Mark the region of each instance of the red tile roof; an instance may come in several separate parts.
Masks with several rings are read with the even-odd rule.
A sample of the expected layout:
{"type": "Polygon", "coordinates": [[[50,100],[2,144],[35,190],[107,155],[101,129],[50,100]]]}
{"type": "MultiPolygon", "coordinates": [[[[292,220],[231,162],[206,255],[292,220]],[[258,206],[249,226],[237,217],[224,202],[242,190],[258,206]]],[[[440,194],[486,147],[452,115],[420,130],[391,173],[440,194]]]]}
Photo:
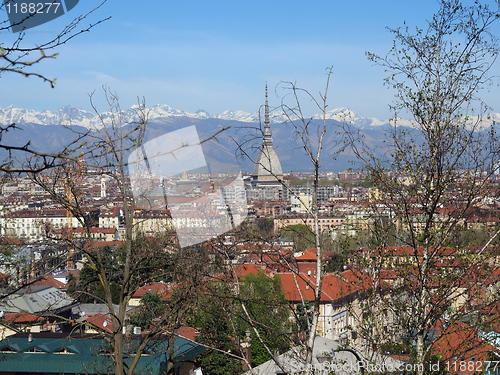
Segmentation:
{"type": "Polygon", "coordinates": [[[474,360],[475,363],[487,361],[488,357],[488,352],[492,351],[497,352],[496,348],[478,336],[478,332],[470,326],[458,321],[448,325],[444,321],[440,321],[432,328],[438,332],[439,338],[433,343],[432,348],[433,352],[442,356],[443,363],[449,362],[450,366],[447,370],[451,373],[470,374],[476,374],[476,367],[471,370],[467,368],[465,370],[459,368],[461,361],[469,362],[474,360]],[[457,367],[454,368],[453,361],[457,361],[457,367]]]}
{"type": "Polygon", "coordinates": [[[55,279],[53,275],[48,275],[33,283],[32,285],[47,286],[52,286],[56,288],[57,289],[62,289],[66,287],[67,286],[63,283],[55,279]]]}
{"type": "Polygon", "coordinates": [[[302,255],[301,255],[295,258],[298,262],[305,261],[316,261],[317,259],[316,248],[312,249],[311,249],[303,251],[302,255]],[[314,253],[313,251],[314,249],[314,253]]]}
{"type": "Polygon", "coordinates": [[[86,322],[96,327],[105,331],[112,332],[113,332],[113,326],[111,318],[108,314],[103,314],[99,313],[89,316],[85,316],[81,321],[86,322]]]}
{"type": "MultiPolygon", "coordinates": [[[[315,299],[314,294],[316,279],[315,277],[304,274],[296,274],[289,272],[291,273],[282,273],[278,274],[281,280],[282,287],[287,298],[291,302],[300,302],[301,298],[312,301],[315,299]]],[[[335,275],[330,274],[326,274],[323,279],[321,301],[332,301],[347,295],[350,294],[350,290],[352,289],[348,283],[342,280],[335,275]]]]}
{"type": "Polygon", "coordinates": [[[234,267],[234,273],[235,271],[237,277],[239,278],[243,278],[250,273],[255,274],[264,269],[254,264],[246,263],[245,264],[241,264],[234,267]]]}
{"type": "Polygon", "coordinates": [[[150,293],[167,294],[170,288],[167,284],[157,282],[153,283],[150,283],[143,286],[136,291],[132,296],[132,298],[142,298],[146,293],[150,293]]]}
{"type": "Polygon", "coordinates": [[[0,238],[0,245],[18,245],[23,244],[23,242],[17,239],[7,237],[4,237],[0,238]]]}
{"type": "Polygon", "coordinates": [[[20,312],[22,313],[5,313],[2,317],[1,319],[8,322],[13,323],[18,323],[39,322],[43,322],[45,319],[42,317],[36,315],[20,312]]]}
{"type": "Polygon", "coordinates": [[[87,246],[89,251],[91,251],[91,247],[93,246],[98,247],[103,247],[108,246],[113,247],[121,245],[125,243],[125,241],[91,241],[93,242],[89,242],[85,245],[87,246]]]}
{"type": "Polygon", "coordinates": [[[196,338],[196,332],[195,328],[190,327],[186,326],[181,326],[180,328],[175,331],[175,333],[182,337],[184,337],[190,340],[193,340],[193,342],[196,338]]]}

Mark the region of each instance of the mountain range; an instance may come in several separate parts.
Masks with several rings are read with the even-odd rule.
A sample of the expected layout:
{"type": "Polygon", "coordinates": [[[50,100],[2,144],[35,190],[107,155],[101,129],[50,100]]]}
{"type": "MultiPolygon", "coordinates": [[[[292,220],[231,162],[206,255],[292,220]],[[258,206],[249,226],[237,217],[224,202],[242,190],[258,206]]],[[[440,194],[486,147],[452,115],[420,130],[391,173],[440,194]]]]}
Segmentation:
{"type": "MultiPolygon", "coordinates": [[[[253,161],[257,156],[262,137],[259,113],[248,113],[241,111],[226,111],[221,114],[210,114],[203,110],[192,113],[174,109],[166,105],[156,105],[148,109],[148,122],[145,142],[161,135],[195,124],[201,140],[210,138],[222,128],[230,128],[218,135],[216,139],[202,145],[207,162],[222,165],[229,163],[239,165],[240,169],[249,172],[253,171],[253,161]]],[[[0,127],[15,123],[17,129],[1,134],[1,144],[8,145],[23,146],[29,141],[31,148],[44,152],[57,152],[76,138],[75,131],[85,131],[89,129],[95,132],[102,131],[103,124],[110,123],[113,113],[102,113],[100,117],[95,114],[68,105],[56,111],[38,111],[16,108],[11,106],[7,108],[0,108],[0,127]]],[[[271,116],[274,147],[282,164],[283,171],[307,171],[313,168],[298,138],[290,124],[285,124],[279,112],[274,111],[271,116]]],[[[363,134],[365,143],[374,148],[383,144],[387,139],[388,121],[361,117],[345,108],[339,108],[326,113],[328,126],[339,129],[343,123],[349,123],[353,132],[359,131],[363,134]]],[[[355,166],[353,155],[349,151],[333,158],[336,148],[341,140],[338,132],[329,132],[324,142],[321,170],[342,171],[355,166]]],[[[123,111],[123,123],[132,123],[138,120],[137,111],[138,107],[134,106],[123,111]]],[[[398,120],[400,125],[411,127],[410,121],[398,120]]],[[[9,154],[4,150],[0,150],[0,158],[5,158],[9,154]]],[[[491,118],[500,119],[500,114],[493,114],[491,118]]]]}
{"type": "MultiPolygon", "coordinates": [[[[6,124],[15,123],[19,125],[24,124],[49,125],[67,125],[80,126],[88,128],[98,128],[102,127],[101,120],[108,121],[111,116],[111,112],[103,112],[100,118],[97,114],[74,107],[68,105],[55,111],[38,111],[19,108],[12,106],[5,108],[0,108],[0,124],[6,124]]],[[[149,121],[150,120],[172,117],[186,117],[194,119],[216,119],[251,123],[259,122],[259,112],[250,113],[242,111],[226,111],[220,114],[211,114],[206,111],[201,109],[193,113],[172,108],[167,105],[155,105],[147,109],[149,121]]],[[[337,108],[326,113],[326,119],[340,121],[347,120],[357,127],[361,128],[384,125],[389,122],[372,118],[360,117],[355,114],[346,108],[337,108]]],[[[126,122],[137,120],[137,112],[138,106],[133,106],[122,111],[126,122]]],[[[271,122],[278,123],[284,122],[284,118],[278,110],[271,113],[271,122]]],[[[320,114],[316,114],[314,118],[321,118],[320,114]]]]}

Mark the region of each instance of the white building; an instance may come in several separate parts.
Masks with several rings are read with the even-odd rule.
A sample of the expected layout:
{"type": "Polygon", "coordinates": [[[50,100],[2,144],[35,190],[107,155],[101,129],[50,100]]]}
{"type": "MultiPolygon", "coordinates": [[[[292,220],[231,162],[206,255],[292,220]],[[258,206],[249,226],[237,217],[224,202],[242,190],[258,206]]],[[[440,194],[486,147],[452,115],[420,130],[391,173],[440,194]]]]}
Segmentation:
{"type": "Polygon", "coordinates": [[[66,210],[61,209],[28,210],[20,210],[6,214],[0,217],[0,233],[2,236],[22,239],[28,242],[43,240],[48,229],[57,230],[70,227],[75,228],[82,227],[79,221],[76,217],[68,216],[66,210]]]}

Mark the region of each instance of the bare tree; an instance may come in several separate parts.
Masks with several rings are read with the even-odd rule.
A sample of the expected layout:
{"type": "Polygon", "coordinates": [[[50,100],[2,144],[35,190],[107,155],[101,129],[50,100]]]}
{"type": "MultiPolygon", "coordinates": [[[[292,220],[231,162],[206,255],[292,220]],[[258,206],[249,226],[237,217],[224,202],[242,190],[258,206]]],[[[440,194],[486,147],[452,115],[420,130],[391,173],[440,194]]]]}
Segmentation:
{"type": "Polygon", "coordinates": [[[497,264],[491,259],[497,255],[490,245],[498,235],[498,231],[474,249],[453,241],[456,234],[466,228],[468,220],[480,209],[494,213],[488,206],[493,189],[489,177],[494,171],[499,155],[498,142],[488,137],[486,130],[491,121],[487,114],[489,109],[478,96],[491,82],[490,70],[498,54],[497,38],[491,34],[490,27],[500,16],[499,12],[479,3],[467,6],[456,0],[440,1],[440,10],[429,20],[426,29],[405,27],[391,30],[395,38],[393,47],[385,58],[368,52],[369,59],[390,72],[385,84],[395,90],[394,116],[387,134],[388,142],[377,150],[371,149],[359,139],[359,133],[347,132],[356,154],[362,162],[371,182],[377,189],[372,200],[372,235],[379,247],[370,249],[356,256],[352,266],[359,271],[360,279],[368,277],[374,287],[358,313],[357,326],[366,344],[372,347],[409,355],[418,375],[428,371],[430,363],[439,353],[441,361],[452,361],[453,357],[485,360],[489,345],[483,340],[478,340],[484,351],[472,347],[472,341],[460,335],[465,326],[477,336],[497,321],[498,315],[490,310],[498,301],[498,294],[486,293],[498,281],[490,276],[498,273],[497,264]],[[446,348],[443,342],[452,335],[459,335],[459,345],[446,348]],[[411,126],[402,126],[399,116],[411,116],[411,126]]]}
{"type": "MultiPolygon", "coordinates": [[[[36,70],[38,63],[48,59],[55,59],[59,53],[55,50],[69,42],[74,38],[91,31],[95,27],[112,17],[106,17],[90,23],[82,27],[83,22],[87,20],[105,4],[106,0],[86,13],[80,15],[67,24],[58,34],[38,45],[34,45],[25,41],[25,31],[21,31],[11,44],[0,42],[0,77],[4,74],[17,74],[27,77],[36,77],[47,83],[53,88],[56,82],[56,78],[50,78],[36,70]]],[[[73,147],[69,144],[66,150],[62,150],[58,153],[44,153],[33,148],[30,141],[18,145],[5,143],[2,139],[7,132],[15,131],[18,127],[14,123],[0,125],[0,148],[8,152],[9,157],[0,164],[0,172],[11,173],[38,172],[65,164],[68,155],[64,153],[73,147]],[[26,165],[22,166],[15,162],[21,159],[24,163],[26,156],[36,155],[42,158],[44,162],[38,164],[37,169],[31,170],[26,169],[26,165]]],[[[0,31],[7,31],[17,24],[10,25],[7,20],[0,23],[0,31]]],[[[1,2],[0,11],[4,10],[6,2],[1,2]]],[[[29,14],[25,17],[37,16],[35,14],[29,14]]]]}
{"type": "Polygon", "coordinates": [[[300,145],[303,147],[313,167],[314,177],[314,187],[312,201],[312,206],[309,213],[312,217],[314,222],[314,235],[316,250],[316,282],[314,294],[315,298],[312,310],[312,321],[309,327],[308,337],[306,343],[306,357],[305,362],[306,374],[310,373],[310,365],[312,364],[314,343],[320,314],[320,303],[322,294],[323,272],[323,256],[320,241],[321,232],[319,224],[319,217],[318,194],[320,164],[325,137],[329,128],[326,117],[327,107],[327,98],[333,67],[330,67],[327,71],[327,76],[325,92],[319,94],[318,100],[306,90],[299,88],[294,84],[290,82],[286,83],[286,86],[290,91],[292,98],[292,104],[290,105],[285,101],[282,102],[282,109],[286,119],[287,123],[291,125],[300,145]],[[320,112],[320,118],[309,117],[304,114],[301,104],[303,98],[300,97],[305,94],[306,98],[312,101],[320,112]]]}
{"type": "MultiPolygon", "coordinates": [[[[102,127],[75,134],[79,142],[65,149],[65,165],[58,168],[48,176],[42,173],[35,173],[31,175],[34,181],[74,217],[78,219],[85,232],[83,241],[74,239],[71,225],[64,229],[68,233],[61,233],[60,241],[66,241],[69,251],[83,253],[86,261],[96,273],[104,292],[103,302],[108,306],[114,328],[113,332],[105,335],[112,348],[115,373],[124,375],[124,334],[121,328],[125,326],[126,308],[139,280],[134,280],[148,259],[143,258],[155,253],[146,240],[138,246],[146,246],[149,251],[142,251],[140,259],[134,259],[133,247],[139,245],[134,240],[133,226],[135,213],[133,200],[128,197],[129,182],[126,172],[126,152],[142,142],[147,118],[147,111],[144,104],[139,105],[137,111],[138,122],[130,125],[124,118],[116,95],[106,91],[106,97],[111,113],[109,121],[105,120],[103,116],[100,117],[102,127]],[[96,247],[90,231],[91,225],[86,219],[86,197],[81,193],[82,185],[77,182],[88,174],[105,175],[114,180],[122,201],[125,224],[123,259],[120,261],[118,254],[114,254],[112,259],[108,259],[105,253],[96,247]],[[118,309],[113,303],[112,278],[108,265],[110,261],[120,263],[112,266],[121,268],[121,283],[118,293],[118,309]],[[82,156],[85,160],[84,164],[76,167],[75,163],[82,156]],[[65,187],[66,194],[60,194],[60,185],[65,187]],[[80,168],[80,176],[74,172],[80,168]]],[[[36,155],[26,166],[28,170],[38,170],[46,164],[43,156],[36,155]]],[[[139,356],[147,345],[148,339],[138,350],[139,356]]],[[[137,364],[135,360],[130,368],[131,374],[137,364]]]]}
{"type": "MultiPolygon", "coordinates": [[[[143,101],[137,105],[135,119],[126,118],[120,107],[117,95],[105,89],[105,96],[109,110],[103,114],[98,109],[91,96],[92,105],[101,122],[92,129],[74,133],[77,141],[68,146],[64,152],[66,164],[47,173],[33,173],[30,177],[77,220],[85,233],[82,238],[75,237],[71,226],[52,232],[53,238],[67,244],[68,258],[72,258],[73,253],[83,254],[86,270],[92,274],[91,282],[96,285],[102,293],[83,287],[73,295],[87,297],[107,305],[112,322],[113,332],[102,331],[103,338],[110,344],[115,374],[133,374],[145,350],[151,351],[161,342],[173,350],[177,329],[184,323],[197,295],[196,291],[209,274],[213,275],[221,270],[214,259],[200,259],[201,253],[181,251],[172,223],[172,218],[166,210],[165,194],[161,194],[159,205],[163,208],[161,224],[148,233],[142,229],[153,211],[152,207],[136,206],[137,196],[132,195],[129,156],[133,150],[143,148],[148,112],[143,101]],[[87,210],[92,199],[84,194],[85,179],[92,176],[99,177],[105,176],[112,181],[123,213],[123,244],[117,249],[100,249],[92,238],[91,228],[93,224],[88,220],[87,210]],[[161,307],[155,311],[155,315],[147,325],[139,344],[131,347],[132,352],[127,352],[131,338],[125,334],[124,329],[127,325],[127,308],[134,292],[150,283],[161,281],[172,284],[166,296],[162,294],[161,307]],[[61,184],[66,193],[61,195],[61,184]]],[[[33,157],[25,167],[29,170],[36,170],[45,163],[42,156],[33,157]]],[[[177,149],[162,148],[162,154],[173,154],[193,144],[182,143],[177,149]]],[[[198,147],[227,129],[221,128],[218,132],[200,141],[198,147]]],[[[168,372],[173,373],[174,359],[172,353],[169,357],[168,372]]],[[[149,199],[146,193],[138,198],[149,199]]]]}
{"type": "MultiPolygon", "coordinates": [[[[101,4],[84,14],[79,15],[70,22],[55,36],[44,42],[39,45],[29,45],[24,41],[25,33],[23,30],[12,43],[8,45],[4,42],[0,43],[0,60],[2,64],[0,67],[0,76],[4,73],[10,73],[19,74],[25,77],[37,77],[46,82],[53,88],[57,79],[52,79],[36,71],[37,64],[46,59],[53,59],[57,57],[56,48],[65,44],[74,38],[89,31],[99,24],[111,18],[108,17],[89,24],[82,29],[82,22],[99,9],[107,1],[104,0],[101,4]]],[[[26,20],[26,18],[37,16],[37,13],[31,14],[24,12],[28,15],[17,23],[11,24],[7,24],[7,20],[0,23],[0,31],[9,30],[26,20]]],[[[7,3],[10,12],[10,6],[15,5],[8,2],[3,2],[0,6],[0,10],[5,9],[7,3]]],[[[49,4],[45,2],[45,7],[49,4]]]]}
{"type": "MultiPolygon", "coordinates": [[[[316,248],[316,267],[314,285],[314,299],[311,304],[301,296],[302,312],[308,316],[298,316],[302,313],[295,311],[295,306],[291,305],[290,316],[294,317],[303,333],[293,337],[293,332],[281,332],[294,343],[300,345],[305,349],[303,353],[299,351],[295,359],[303,366],[301,370],[306,374],[314,373],[313,358],[314,345],[317,334],[322,299],[324,295],[323,288],[324,270],[322,240],[322,230],[319,223],[319,213],[318,192],[320,176],[321,160],[325,157],[335,157],[342,152],[345,146],[340,132],[341,128],[327,118],[328,96],[333,67],[329,67],[326,71],[326,83],[324,92],[320,92],[317,96],[293,82],[282,82],[279,86],[284,92],[279,109],[281,115],[284,119],[282,126],[293,133],[297,147],[311,163],[313,174],[313,181],[312,204],[308,204],[298,195],[294,193],[290,187],[273,168],[269,152],[261,152],[259,158],[253,158],[248,146],[253,143],[245,138],[239,144],[239,149],[243,155],[265,170],[267,174],[274,177],[275,182],[282,185],[282,189],[287,191],[290,196],[295,196],[308,210],[303,220],[313,219],[312,237],[316,248]],[[314,109],[318,111],[319,115],[308,116],[302,106],[307,102],[312,102],[314,109]]],[[[268,242],[264,241],[264,248],[260,258],[268,258],[287,272],[293,272],[296,286],[300,294],[299,283],[306,283],[304,275],[299,273],[297,269],[291,262],[290,256],[280,252],[276,254],[273,249],[274,243],[267,238],[268,242]]],[[[279,368],[284,371],[283,365],[277,357],[273,355],[271,357],[279,368]]],[[[259,129],[266,143],[266,130],[259,129]]],[[[268,122],[267,107],[266,102],[266,122],[268,122]]],[[[311,280],[307,280],[308,286],[311,280]]]]}

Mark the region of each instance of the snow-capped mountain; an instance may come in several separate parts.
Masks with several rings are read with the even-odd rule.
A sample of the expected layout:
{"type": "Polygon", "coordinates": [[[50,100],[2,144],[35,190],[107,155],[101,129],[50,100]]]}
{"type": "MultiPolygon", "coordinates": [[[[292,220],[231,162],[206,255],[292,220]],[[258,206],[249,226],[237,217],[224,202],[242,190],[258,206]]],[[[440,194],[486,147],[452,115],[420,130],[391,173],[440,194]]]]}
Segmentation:
{"type": "MultiPolygon", "coordinates": [[[[110,112],[106,112],[102,113],[100,118],[96,114],[71,106],[66,106],[56,111],[37,111],[10,106],[6,108],[0,108],[0,124],[8,124],[12,123],[21,124],[54,125],[77,125],[89,128],[98,128],[102,127],[101,121],[107,123],[113,120],[114,114],[110,112]]],[[[209,113],[202,109],[195,112],[188,112],[172,108],[167,105],[154,105],[148,109],[148,118],[151,120],[162,118],[175,117],[185,117],[199,119],[218,119],[245,122],[259,122],[260,117],[258,112],[250,113],[242,111],[234,111],[228,110],[220,114],[209,113]]],[[[364,128],[364,127],[379,126],[388,122],[372,118],[365,118],[357,116],[351,111],[345,108],[340,108],[327,112],[327,119],[331,119],[339,121],[349,121],[355,125],[364,128]]],[[[133,106],[122,111],[123,116],[121,121],[126,122],[139,121],[138,106],[133,106]]],[[[280,111],[273,111],[270,116],[272,122],[282,122],[286,119],[280,111]]],[[[321,118],[321,115],[315,115],[314,118],[321,118]]]]}
{"type": "MultiPolygon", "coordinates": [[[[360,129],[364,129],[381,126],[388,124],[389,120],[382,121],[378,119],[369,117],[360,117],[347,108],[343,107],[326,112],[325,115],[326,119],[330,119],[351,124],[360,129]]],[[[481,120],[481,126],[488,127],[495,123],[500,123],[500,113],[490,113],[490,114],[483,116],[481,120]]],[[[411,127],[415,127],[414,122],[408,119],[398,117],[397,122],[398,126],[411,127]]],[[[477,118],[471,117],[470,122],[473,123],[477,118]]],[[[321,115],[317,114],[315,118],[321,118],[321,115]]]]}
{"type": "MultiPolygon", "coordinates": [[[[113,119],[114,114],[110,112],[106,112],[102,113],[100,118],[96,114],[71,106],[66,106],[56,111],[39,111],[17,108],[13,106],[5,108],[0,108],[0,123],[5,125],[10,123],[23,124],[52,125],[78,125],[88,128],[101,127],[101,121],[109,122],[113,119]]],[[[152,120],[160,118],[173,117],[185,117],[201,119],[207,119],[212,118],[245,122],[254,122],[259,120],[258,113],[249,113],[241,111],[226,111],[221,114],[211,114],[204,110],[200,110],[194,113],[184,111],[175,109],[167,105],[154,105],[148,109],[148,118],[152,120]]],[[[138,106],[133,106],[122,111],[123,116],[121,121],[126,122],[136,121],[139,119],[138,112],[138,106]]]]}
{"type": "MultiPolygon", "coordinates": [[[[330,119],[335,120],[341,122],[346,122],[351,123],[355,125],[360,128],[363,128],[375,126],[381,126],[387,123],[389,121],[381,121],[375,118],[370,118],[360,117],[347,108],[343,107],[341,108],[337,108],[333,110],[325,112],[326,119],[330,119]]],[[[322,117],[319,113],[316,117],[320,118],[322,117]]]]}
{"type": "MultiPolygon", "coordinates": [[[[0,108],[0,127],[15,123],[21,129],[3,134],[2,141],[7,144],[24,146],[28,140],[34,149],[44,152],[52,152],[63,149],[75,139],[75,132],[57,125],[77,125],[96,130],[100,130],[102,122],[107,123],[113,120],[113,112],[102,113],[100,117],[92,113],[68,105],[56,111],[36,111],[12,107],[0,108]]],[[[148,116],[151,121],[146,129],[145,140],[153,139],[170,131],[196,124],[201,135],[209,136],[214,134],[219,130],[221,125],[236,125],[217,136],[217,147],[207,151],[212,159],[225,164],[235,153],[235,142],[245,142],[244,122],[248,124],[249,133],[252,133],[259,121],[263,119],[263,112],[260,118],[258,113],[248,113],[241,111],[226,111],[220,114],[212,114],[202,109],[193,113],[174,109],[166,105],[156,105],[148,109],[148,116]]],[[[276,124],[272,127],[275,146],[284,170],[309,170],[310,165],[297,148],[296,138],[288,126],[278,126],[284,119],[283,114],[274,110],[271,114],[271,120],[276,124]]],[[[327,112],[326,116],[329,121],[335,120],[349,123],[355,128],[360,129],[365,136],[364,140],[371,148],[381,144],[387,139],[387,121],[381,121],[375,118],[364,118],[345,108],[338,108],[327,112]]],[[[327,170],[343,170],[351,167],[352,155],[347,154],[335,158],[325,158],[321,166],[327,170]]],[[[122,125],[138,120],[138,106],[122,110],[122,125]]],[[[336,145],[338,141],[336,132],[330,132],[324,145],[336,145]]],[[[492,113],[485,127],[494,120],[500,122],[500,114],[492,113]]],[[[411,122],[404,119],[398,119],[398,125],[411,126],[411,122]]],[[[0,159],[8,156],[5,150],[0,150],[0,159]]],[[[315,115],[314,119],[321,120],[321,115],[315,115]]],[[[254,138],[257,145],[260,141],[260,137],[254,138]]],[[[326,154],[334,151],[325,149],[326,154]]],[[[249,171],[254,167],[249,166],[249,171]]]]}
{"type": "Polygon", "coordinates": [[[66,106],[56,111],[39,111],[17,108],[13,106],[10,106],[6,108],[0,108],[0,123],[5,125],[13,123],[20,124],[28,124],[53,125],[57,124],[78,125],[89,127],[94,119],[94,115],[83,110],[70,106],[66,106]]]}
{"type": "MultiPolygon", "coordinates": [[[[0,108],[0,124],[6,125],[13,123],[20,125],[25,124],[48,125],[76,125],[88,128],[102,128],[102,121],[109,123],[113,120],[127,123],[139,120],[137,105],[121,111],[123,115],[120,120],[111,112],[103,112],[100,117],[94,113],[67,105],[55,111],[38,111],[18,108],[11,106],[4,108],[0,108]]],[[[209,113],[202,109],[195,112],[188,112],[172,108],[166,104],[152,106],[147,109],[148,119],[152,120],[173,117],[184,117],[198,119],[218,119],[243,122],[258,122],[264,118],[262,113],[260,118],[258,112],[250,113],[242,111],[232,111],[228,110],[220,114],[209,113]]],[[[349,123],[360,129],[364,129],[382,126],[390,121],[367,117],[360,117],[347,108],[337,108],[326,112],[326,119],[349,123]]],[[[270,118],[272,122],[279,123],[284,122],[285,118],[280,110],[272,111],[270,118]]],[[[486,125],[500,121],[500,113],[491,113],[489,118],[483,120],[486,125]]],[[[404,119],[398,119],[398,123],[403,126],[412,126],[411,121],[404,119]]],[[[320,120],[323,115],[317,114],[313,117],[320,120]]]]}
{"type": "MultiPolygon", "coordinates": [[[[113,119],[117,121],[116,115],[110,112],[103,112],[100,117],[93,113],[68,105],[56,111],[37,111],[12,107],[0,108],[0,124],[5,125],[13,123],[20,125],[25,124],[48,125],[76,125],[88,128],[102,128],[102,121],[109,124],[113,119]]],[[[220,114],[209,113],[202,109],[195,112],[188,112],[172,108],[167,105],[155,105],[147,109],[149,120],[173,117],[183,117],[199,119],[218,119],[243,122],[257,122],[264,117],[260,117],[258,112],[250,113],[242,111],[232,111],[228,110],[220,114]]],[[[347,108],[337,108],[326,112],[326,119],[349,123],[360,129],[365,129],[382,126],[390,121],[367,117],[360,117],[347,108]]],[[[122,111],[123,117],[119,120],[125,123],[133,122],[139,120],[137,105],[122,111]]],[[[493,122],[500,123],[500,113],[493,113],[483,120],[485,125],[489,127],[493,122]]],[[[272,122],[280,123],[286,120],[281,111],[277,110],[272,112],[270,117],[272,122]]],[[[412,127],[412,121],[405,119],[398,119],[399,125],[412,127]]],[[[319,113],[313,117],[317,119],[323,118],[319,113]]]]}

